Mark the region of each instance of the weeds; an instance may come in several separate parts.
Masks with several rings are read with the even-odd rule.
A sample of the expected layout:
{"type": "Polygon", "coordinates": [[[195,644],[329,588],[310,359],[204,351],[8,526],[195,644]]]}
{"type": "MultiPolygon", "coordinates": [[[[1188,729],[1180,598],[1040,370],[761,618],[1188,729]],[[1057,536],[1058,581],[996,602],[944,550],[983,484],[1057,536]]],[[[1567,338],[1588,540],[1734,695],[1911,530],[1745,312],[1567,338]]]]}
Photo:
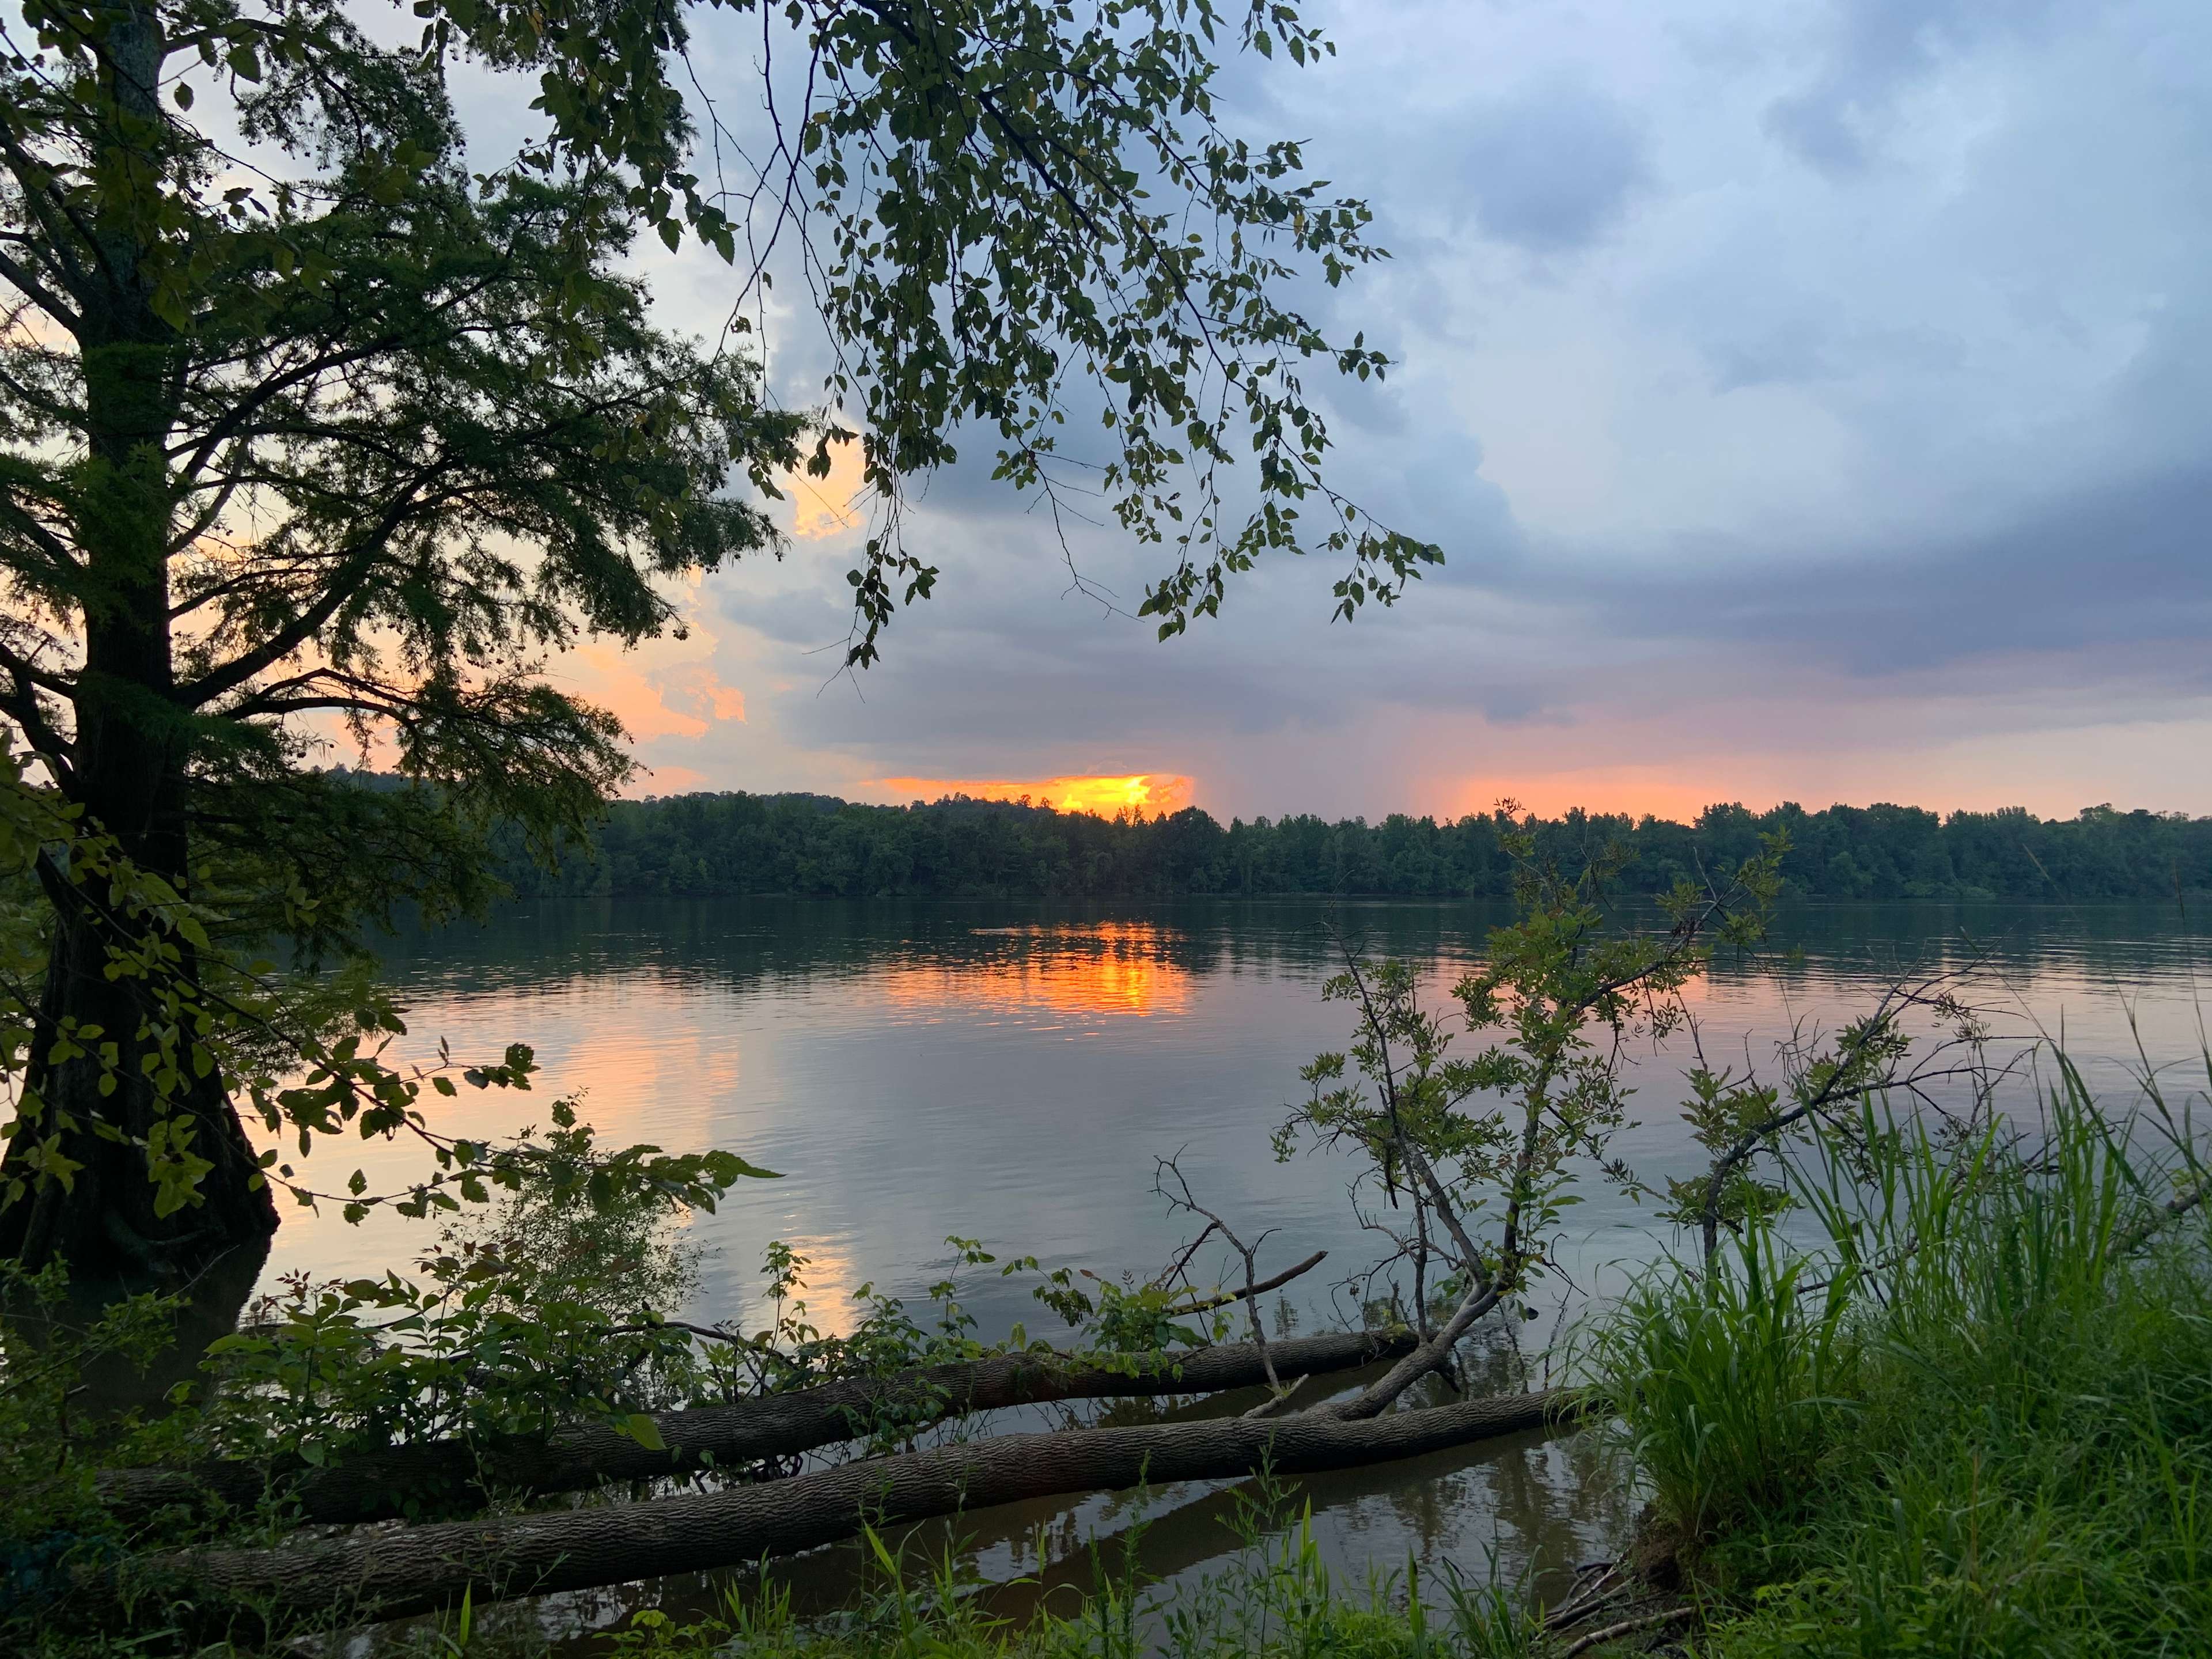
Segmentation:
{"type": "Polygon", "coordinates": [[[793,1614],[788,1593],[767,1578],[729,1592],[717,1617],[680,1626],[659,1611],[642,1611],[613,1639],[619,1652],[650,1659],[694,1659],[739,1653],[750,1659],[1301,1659],[1322,1654],[1346,1659],[1531,1659],[1541,1632],[1520,1586],[1449,1575],[1440,1608],[1425,1605],[1417,1566],[1345,1585],[1322,1560],[1308,1512],[1275,1537],[1263,1536],[1275,1507],[1264,1492],[1261,1503],[1240,1507],[1237,1525],[1244,1547],[1223,1567],[1195,1583],[1150,1586],[1137,1571],[1134,1548],[1124,1548],[1115,1570],[1100,1574],[1099,1587],[1065,1615],[1047,1612],[1018,1625],[988,1613],[951,1555],[922,1569],[873,1533],[867,1538],[878,1576],[877,1586],[848,1611],[830,1620],[802,1620],[793,1614]]]}
{"type": "Polygon", "coordinates": [[[1791,1183],[1813,1239],[1793,1246],[1772,1219],[1753,1219],[1711,1267],[1673,1261],[1648,1273],[1593,1345],[1596,1369],[1620,1411],[1620,1431],[1653,1498],[1652,1523],[1675,1534],[1692,1580],[1718,1603],[1698,1650],[1720,1655],[2161,1655],[2212,1652],[2205,1487],[2212,1474],[2212,1272],[2202,1206],[2176,1202],[2200,1178],[2194,1134],[2153,1095],[2151,1111],[2106,1119],[2063,1059],[2043,1122],[1942,1138],[1867,1103],[1856,1123],[1821,1132],[1791,1183]]]}

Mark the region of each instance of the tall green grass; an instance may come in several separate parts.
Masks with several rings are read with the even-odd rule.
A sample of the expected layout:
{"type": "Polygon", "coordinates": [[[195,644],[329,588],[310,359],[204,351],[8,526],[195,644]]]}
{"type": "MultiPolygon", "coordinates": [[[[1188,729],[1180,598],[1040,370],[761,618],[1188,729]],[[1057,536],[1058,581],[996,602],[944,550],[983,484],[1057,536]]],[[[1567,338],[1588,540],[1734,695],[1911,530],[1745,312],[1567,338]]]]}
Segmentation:
{"type": "Polygon", "coordinates": [[[692,1659],[725,1654],[768,1659],[1531,1659],[1542,1652],[1540,1624],[1517,1585],[1452,1577],[1425,1589],[1410,1561],[1403,1573],[1376,1571],[1349,1583],[1331,1573],[1314,1540],[1309,1513],[1287,1532],[1267,1538],[1264,1504],[1249,1511],[1242,1552],[1203,1579],[1161,1595],[1146,1588],[1136,1571],[1134,1545],[1119,1563],[1100,1563],[1097,1589],[1018,1623],[990,1615],[951,1558],[921,1569],[871,1533],[878,1587],[837,1618],[802,1620],[794,1615],[788,1592],[763,1576],[758,1586],[728,1594],[721,1616],[680,1625],[657,1613],[641,1613],[617,1639],[621,1650],[642,1659],[692,1659]]]}
{"type": "Polygon", "coordinates": [[[2063,1060],[2043,1122],[1943,1137],[1869,1105],[1848,1131],[1825,1137],[1796,1176],[1809,1240],[1753,1227],[1713,1262],[1670,1261],[1648,1273],[1598,1334],[1593,1354],[1661,1528],[1672,1531],[1707,1621],[1698,1650],[1719,1655],[2156,1655],[2212,1653],[2212,1249],[2203,1205],[2174,1215],[2166,1206],[2204,1176],[2193,1130],[2153,1095],[2145,1111],[2109,1121],[2063,1060]]]}

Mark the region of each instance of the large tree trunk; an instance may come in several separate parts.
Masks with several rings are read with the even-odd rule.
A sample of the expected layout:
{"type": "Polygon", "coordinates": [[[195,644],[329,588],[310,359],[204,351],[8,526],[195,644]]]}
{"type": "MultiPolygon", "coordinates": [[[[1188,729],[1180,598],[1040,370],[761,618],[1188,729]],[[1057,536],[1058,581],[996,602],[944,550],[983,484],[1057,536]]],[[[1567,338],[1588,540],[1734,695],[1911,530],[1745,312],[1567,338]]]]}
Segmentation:
{"type": "MultiPolygon", "coordinates": [[[[75,536],[83,568],[84,663],[76,682],[73,739],[48,764],[63,792],[132,862],[184,892],[190,888],[185,786],[194,730],[175,702],[168,570],[175,504],[166,448],[177,417],[183,343],[154,304],[161,278],[152,209],[118,185],[94,223],[104,287],[85,307],[79,337],[88,450],[78,485],[75,536]]],[[[42,1110],[9,1144],[3,1172],[33,1177],[34,1191],[0,1212],[0,1253],[34,1267],[64,1259],[80,1280],[131,1283],[188,1279],[229,1252],[264,1249],[277,1215],[219,1074],[192,1081],[182,1097],[160,1102],[137,1065],[146,1005],[139,985],[106,975],[120,921],[58,872],[48,872],[47,890],[58,910],[27,1086],[42,1110]],[[212,1163],[193,1206],[157,1216],[142,1145],[156,1116],[189,1118],[194,1151],[212,1163]],[[47,1056],[64,1023],[95,1027],[120,1048],[118,1086],[101,1094],[102,1066],[91,1055],[55,1063],[47,1056]],[[36,1177],[27,1155],[45,1139],[80,1166],[68,1186],[36,1177]]],[[[157,177],[143,151],[162,142],[158,85],[167,48],[153,10],[125,4],[107,15],[102,70],[118,112],[108,156],[118,179],[157,177]]]]}
{"type": "Polygon", "coordinates": [[[79,911],[58,919],[41,1007],[43,1031],[27,1079],[41,1105],[40,1116],[9,1141],[3,1175],[15,1175],[37,1136],[52,1140],[79,1168],[68,1186],[33,1176],[29,1194],[0,1211],[0,1253],[34,1269],[60,1259],[81,1287],[111,1289],[198,1281],[221,1261],[225,1281],[249,1285],[253,1274],[233,1272],[235,1263],[264,1258],[278,1218],[270,1195],[259,1179],[254,1154],[217,1073],[190,1083],[182,1097],[161,1100],[136,1066],[144,1006],[133,982],[106,978],[107,942],[102,922],[79,911]],[[198,1201],[162,1217],[143,1143],[156,1117],[181,1117],[193,1124],[192,1148],[213,1164],[199,1182],[198,1201]],[[101,1066],[90,1055],[52,1064],[46,1051],[64,1020],[100,1027],[119,1047],[121,1079],[112,1094],[100,1093],[101,1066]],[[120,1141],[98,1133],[98,1124],[120,1133],[120,1141]]]}
{"type": "MultiPolygon", "coordinates": [[[[489,1493],[550,1494],[717,1468],[732,1470],[855,1438],[884,1411],[918,1428],[932,1421],[1020,1405],[1095,1398],[1212,1393],[1266,1383],[1266,1362],[1256,1345],[1237,1343],[1165,1355],[1140,1371],[1085,1364],[1057,1354],[1021,1354],[841,1382],[723,1406],[666,1413],[654,1419],[665,1449],[655,1451],[600,1423],[573,1425],[549,1438],[517,1436],[476,1443],[447,1439],[362,1453],[320,1468],[293,1457],[278,1463],[214,1462],[187,1470],[118,1470],[102,1476],[101,1494],[112,1510],[139,1514],[167,1504],[198,1504],[211,1497],[249,1507],[270,1492],[295,1500],[306,1522],[343,1524],[483,1503],[489,1493]]],[[[1406,1352],[1413,1343],[1409,1334],[1333,1333],[1270,1343],[1268,1353],[1283,1379],[1340,1371],[1406,1352]]]]}
{"type": "Polygon", "coordinates": [[[272,1631],[335,1612],[364,1621],[451,1607],[469,1593],[476,1601],[587,1588],[739,1565],[811,1548],[876,1527],[1048,1496],[1273,1473],[1294,1474],[1392,1461],[1570,1420],[1583,1408],[1580,1396],[1557,1391],[1475,1400],[1353,1422],[1309,1414],[1005,1437],[840,1466],[820,1473],[708,1494],[479,1521],[380,1530],[270,1548],[188,1550],[138,1564],[152,1584],[191,1598],[194,1620],[211,1629],[266,1622],[272,1631]]]}

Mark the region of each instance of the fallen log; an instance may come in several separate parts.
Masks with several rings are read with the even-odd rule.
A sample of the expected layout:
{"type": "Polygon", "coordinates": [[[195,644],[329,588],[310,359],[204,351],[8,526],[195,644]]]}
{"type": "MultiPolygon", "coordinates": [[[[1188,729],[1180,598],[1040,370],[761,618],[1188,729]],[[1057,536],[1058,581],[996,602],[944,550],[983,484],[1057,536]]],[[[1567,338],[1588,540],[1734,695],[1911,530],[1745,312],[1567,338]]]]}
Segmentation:
{"type": "Polygon", "coordinates": [[[1006,1436],[842,1465],[811,1474],[714,1492],[507,1517],[379,1529],[267,1548],[185,1550],[136,1563],[136,1587],[189,1598],[196,1621],[262,1621],[272,1632],[334,1613],[361,1621],[436,1611],[459,1604],[603,1586],[670,1574],[727,1567],[815,1547],[878,1527],[1025,1499],[1272,1472],[1294,1474],[1391,1461],[1572,1420],[1585,1408],[1579,1395],[1554,1391],[1479,1399],[1351,1422],[1307,1413],[1285,1419],[1224,1420],[1006,1436]]]}
{"type": "MultiPolygon", "coordinates": [[[[480,1504],[491,1494],[549,1494],[756,1463],[857,1438],[884,1412],[919,1426],[927,1422],[1019,1405],[1109,1397],[1208,1393],[1266,1383],[1266,1364],[1256,1345],[1236,1344],[1168,1352],[1133,1371],[1082,1362],[1056,1353],[1020,1353],[831,1384],[730,1404],[662,1413],[653,1419],[663,1448],[656,1450],[601,1422],[568,1425],[549,1437],[511,1436],[472,1442],[451,1438],[356,1453],[318,1468],[300,1458],[207,1461],[187,1468],[116,1470],[101,1475],[100,1496],[112,1511],[140,1515],[171,1504],[198,1505],[213,1498],[246,1508],[272,1494],[294,1502],[307,1522],[347,1524],[480,1504]]],[[[1407,1352],[1413,1339],[1401,1332],[1332,1333],[1269,1343],[1277,1367],[1285,1374],[1336,1372],[1407,1352]]]]}

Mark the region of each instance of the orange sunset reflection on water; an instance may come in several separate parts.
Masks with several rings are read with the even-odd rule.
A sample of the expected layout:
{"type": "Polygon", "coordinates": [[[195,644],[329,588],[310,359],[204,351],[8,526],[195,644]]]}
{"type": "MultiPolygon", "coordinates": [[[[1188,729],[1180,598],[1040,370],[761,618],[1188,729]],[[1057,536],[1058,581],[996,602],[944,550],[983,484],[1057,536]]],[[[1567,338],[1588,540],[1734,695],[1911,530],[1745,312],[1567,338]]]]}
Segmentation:
{"type": "MultiPolygon", "coordinates": [[[[785,1100],[775,1029],[790,997],[806,1003],[816,994],[803,981],[759,987],[749,1012],[710,976],[676,977],[643,972],[528,987],[448,988],[421,1021],[422,1036],[395,1043],[392,1059],[424,1060],[439,1036],[464,1060],[494,1054],[507,1040],[531,1042],[544,1070],[530,1093],[471,1091],[425,1103],[440,1133],[492,1139],[547,1121],[554,1100],[568,1097],[607,1146],[641,1140],[678,1150],[725,1143],[757,1150],[778,1114],[740,1103],[751,1089],[785,1100]],[[764,1066],[760,1081],[747,1079],[754,1059],[764,1066]]],[[[1194,1017],[1206,964],[1182,931],[1144,921],[1119,919],[964,927],[942,938],[936,949],[833,979],[836,1029],[848,1033],[892,1033],[901,1027],[989,1028],[1051,1042],[1111,1041],[1117,1031],[1152,1041],[1146,1022],[1194,1017]]],[[[811,1322],[832,1333],[848,1327],[865,1259],[853,1237],[820,1225],[810,1209],[823,1162],[805,1159],[783,1170],[788,1180],[747,1189],[741,1206],[751,1222],[811,1257],[806,1293],[811,1322]]],[[[336,1203],[287,1217],[284,1265],[319,1280],[344,1274],[363,1259],[405,1263],[434,1243],[437,1231],[380,1208],[360,1226],[343,1224],[336,1203]]],[[[420,1173],[421,1147],[407,1136],[329,1148],[322,1185],[334,1188],[358,1165],[374,1192],[398,1191],[420,1173]]],[[[750,1264],[756,1249],[749,1240],[735,1254],[750,1264]]]]}
{"type": "Polygon", "coordinates": [[[907,1017],[933,1018],[937,1011],[971,1018],[980,1009],[1012,1018],[1045,1015],[1079,1021],[1185,1012],[1196,990],[1193,971],[1170,957],[1170,932],[1148,922],[1105,921],[1094,924],[976,928],[975,938],[1004,947],[979,960],[902,965],[873,975],[871,990],[907,1017]]]}

